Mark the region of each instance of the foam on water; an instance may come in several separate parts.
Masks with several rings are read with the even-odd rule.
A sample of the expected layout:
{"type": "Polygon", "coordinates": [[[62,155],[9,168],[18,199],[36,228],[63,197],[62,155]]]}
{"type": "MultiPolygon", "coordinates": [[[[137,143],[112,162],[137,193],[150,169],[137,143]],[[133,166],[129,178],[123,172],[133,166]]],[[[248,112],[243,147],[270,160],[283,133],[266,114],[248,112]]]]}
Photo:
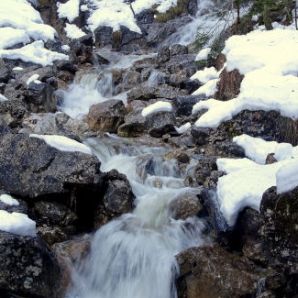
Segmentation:
{"type": "Polygon", "coordinates": [[[88,258],[81,263],[73,275],[73,287],[67,295],[72,298],[130,298],[134,297],[151,298],[176,298],[175,278],[178,272],[178,267],[174,256],[182,250],[192,246],[197,246],[202,244],[201,230],[203,225],[198,218],[190,218],[185,221],[172,219],[168,207],[170,202],[178,196],[184,193],[192,192],[196,193],[198,190],[184,187],[182,181],[183,176],[173,160],[166,161],[161,157],[165,152],[162,148],[134,147],[130,152],[129,147],[124,146],[116,150],[114,146],[92,138],[87,143],[93,150],[102,162],[102,171],[108,171],[115,168],[122,173],[127,175],[136,196],[136,207],[134,211],[110,222],[97,231],[92,242],[91,252],[88,258]]]}

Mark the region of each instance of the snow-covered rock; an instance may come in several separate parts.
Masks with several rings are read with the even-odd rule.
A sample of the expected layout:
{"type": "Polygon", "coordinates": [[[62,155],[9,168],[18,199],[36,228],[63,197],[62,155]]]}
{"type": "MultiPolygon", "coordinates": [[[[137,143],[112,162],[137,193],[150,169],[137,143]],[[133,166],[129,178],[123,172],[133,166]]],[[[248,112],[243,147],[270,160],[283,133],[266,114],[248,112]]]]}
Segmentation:
{"type": "Polygon", "coordinates": [[[227,58],[226,67],[229,72],[237,68],[244,77],[241,87],[239,96],[224,102],[210,99],[205,102],[198,103],[194,108],[195,112],[202,109],[209,109],[195,124],[200,127],[216,127],[222,122],[230,119],[243,110],[251,110],[249,111],[262,110],[267,111],[274,110],[278,111],[284,116],[298,120],[298,79],[297,75],[298,63],[297,55],[298,47],[298,37],[297,32],[291,28],[278,28],[271,31],[263,31],[257,30],[247,34],[248,35],[233,36],[226,42],[226,46],[223,52],[227,58]]]}
{"type": "Polygon", "coordinates": [[[19,59],[25,62],[30,62],[43,65],[51,65],[56,60],[67,60],[69,56],[53,51],[47,50],[43,43],[49,40],[54,41],[55,39],[56,33],[55,29],[48,25],[44,24],[39,12],[33,7],[30,1],[24,0],[11,0],[9,1],[0,1],[0,58],[3,58],[15,60],[19,59]],[[9,49],[18,44],[24,44],[24,46],[16,49],[9,49]],[[34,41],[30,43],[32,39],[34,41]]]}
{"type": "Polygon", "coordinates": [[[31,134],[30,137],[34,138],[38,138],[43,140],[50,146],[62,151],[71,152],[81,152],[87,154],[92,154],[92,153],[91,149],[87,146],[72,139],[68,138],[64,136],[54,135],[43,135],[31,134]]]}
{"type": "Polygon", "coordinates": [[[155,103],[148,106],[142,110],[142,116],[145,117],[151,114],[161,112],[170,112],[174,109],[173,108],[170,102],[159,101],[155,103]]]}
{"type": "Polygon", "coordinates": [[[57,9],[59,17],[62,18],[66,18],[69,22],[73,22],[75,18],[76,18],[79,16],[79,12],[80,8],[79,9],[80,4],[80,0],[68,0],[67,2],[63,3],[57,2],[57,5],[58,9],[57,9]]]}

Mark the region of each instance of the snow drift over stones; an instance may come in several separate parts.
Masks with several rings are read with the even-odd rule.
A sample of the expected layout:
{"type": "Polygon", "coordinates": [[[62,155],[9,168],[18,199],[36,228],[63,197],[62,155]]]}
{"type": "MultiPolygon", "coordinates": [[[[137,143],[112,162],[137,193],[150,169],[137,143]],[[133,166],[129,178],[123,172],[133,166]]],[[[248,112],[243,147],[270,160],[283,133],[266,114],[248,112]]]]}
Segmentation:
{"type": "MultiPolygon", "coordinates": [[[[4,231],[6,232],[24,236],[36,236],[36,223],[32,220],[25,214],[17,212],[13,212],[11,213],[5,210],[0,210],[0,231],[4,231]]],[[[8,194],[2,194],[0,197],[0,202],[5,205],[10,206],[18,206],[19,202],[8,194]]]]}
{"type": "Polygon", "coordinates": [[[297,32],[291,28],[277,28],[271,31],[254,31],[244,35],[231,37],[226,43],[226,46],[223,52],[227,58],[226,66],[228,71],[235,69],[239,70],[241,74],[245,75],[241,85],[240,93],[238,97],[224,102],[213,99],[202,101],[196,104],[193,109],[194,112],[204,109],[209,109],[195,124],[199,127],[216,127],[222,122],[230,119],[243,110],[262,110],[266,111],[273,110],[279,111],[284,116],[298,120],[298,79],[297,75],[298,63],[298,36],[297,32]]]}
{"type": "MultiPolygon", "coordinates": [[[[91,0],[90,2],[91,6],[95,8],[88,21],[89,27],[93,31],[100,26],[107,26],[113,28],[114,32],[120,30],[120,26],[125,26],[130,30],[141,34],[141,30],[138,26],[134,17],[134,14],[129,4],[125,3],[124,0],[91,0]]],[[[146,9],[156,6],[157,11],[161,13],[165,12],[177,4],[177,0],[137,0],[131,4],[136,15],[146,9]]]]}
{"type": "Polygon", "coordinates": [[[36,223],[32,220],[25,214],[14,212],[10,213],[4,210],[0,210],[0,230],[3,231],[19,235],[26,236],[35,236],[36,234],[36,223]]]}
{"type": "Polygon", "coordinates": [[[19,59],[25,62],[30,62],[45,65],[51,65],[56,60],[67,59],[69,58],[65,55],[45,49],[43,42],[55,39],[56,31],[51,26],[44,24],[40,15],[39,12],[32,7],[31,3],[26,0],[11,0],[7,1],[0,1],[0,58],[15,59],[19,59]],[[28,44],[31,40],[35,40],[31,44],[17,49],[10,50],[9,48],[19,44],[28,44]]]}
{"type": "Polygon", "coordinates": [[[59,18],[66,18],[69,22],[73,22],[75,18],[77,18],[79,15],[79,10],[80,0],[69,0],[65,3],[63,3],[57,2],[57,8],[59,18]]]}
{"type": "Polygon", "coordinates": [[[54,135],[43,135],[31,134],[30,137],[37,138],[44,140],[48,145],[57,149],[61,151],[72,152],[81,152],[87,154],[92,154],[92,153],[91,149],[87,146],[72,139],[68,138],[64,136],[54,135]]]}
{"type": "Polygon", "coordinates": [[[226,172],[227,175],[219,178],[217,189],[217,193],[220,209],[227,221],[231,226],[235,223],[238,214],[244,207],[250,207],[259,210],[262,197],[265,191],[272,186],[277,186],[278,193],[281,193],[292,190],[298,186],[298,148],[286,143],[268,142],[258,138],[254,138],[246,135],[242,135],[234,138],[234,141],[244,149],[247,156],[253,160],[245,158],[241,159],[235,159],[223,158],[217,160],[217,165],[219,170],[226,172]],[[271,164],[264,165],[267,155],[273,153],[278,162],[271,164]]]}
{"type": "Polygon", "coordinates": [[[151,114],[161,112],[171,112],[173,109],[171,103],[163,101],[159,101],[155,103],[148,106],[142,110],[142,116],[145,117],[151,114]]]}

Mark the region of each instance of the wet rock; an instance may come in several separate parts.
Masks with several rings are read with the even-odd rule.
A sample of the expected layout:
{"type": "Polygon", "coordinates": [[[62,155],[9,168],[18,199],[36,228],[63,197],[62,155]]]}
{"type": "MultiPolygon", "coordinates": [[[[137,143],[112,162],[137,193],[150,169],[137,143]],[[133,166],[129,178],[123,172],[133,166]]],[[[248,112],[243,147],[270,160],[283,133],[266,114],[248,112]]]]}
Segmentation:
{"type": "Polygon", "coordinates": [[[188,47],[183,45],[177,44],[173,45],[172,45],[170,49],[170,55],[172,56],[188,54],[188,47]]]}
{"type": "Polygon", "coordinates": [[[276,157],[275,159],[274,153],[270,153],[266,158],[265,164],[272,164],[276,162],[277,162],[276,157]]]}
{"type": "Polygon", "coordinates": [[[11,194],[26,198],[35,198],[40,196],[53,195],[57,194],[68,196],[79,186],[92,186],[96,188],[98,186],[100,173],[99,169],[100,163],[94,156],[78,152],[70,152],[60,151],[46,144],[43,140],[36,138],[32,138],[24,134],[5,134],[0,141],[0,187],[11,194]]]}
{"type": "Polygon", "coordinates": [[[134,203],[135,198],[128,180],[125,175],[121,174],[115,170],[113,170],[108,173],[103,177],[105,191],[101,202],[97,205],[95,210],[95,214],[94,227],[98,228],[112,219],[121,215],[132,211],[134,203]]]}
{"type": "Polygon", "coordinates": [[[188,3],[188,11],[190,14],[195,16],[197,12],[198,8],[198,2],[195,0],[189,0],[188,3]]]}
{"type": "Polygon", "coordinates": [[[191,134],[193,138],[195,143],[199,146],[205,145],[209,142],[209,138],[211,129],[207,128],[203,128],[193,127],[191,131],[191,134]]]}
{"type": "Polygon", "coordinates": [[[60,270],[61,268],[61,272],[60,289],[61,297],[65,297],[64,296],[67,290],[71,286],[72,276],[72,271],[74,267],[78,262],[83,260],[88,254],[90,250],[91,240],[91,236],[87,234],[76,238],[65,242],[57,243],[53,245],[52,250],[59,264],[60,270]]]}
{"type": "Polygon", "coordinates": [[[74,224],[77,219],[77,216],[68,208],[64,205],[54,202],[44,201],[40,201],[35,203],[33,209],[38,222],[41,222],[50,225],[54,225],[67,226],[73,224],[74,224]]]}
{"type": "Polygon", "coordinates": [[[124,124],[120,125],[117,132],[119,136],[126,137],[137,137],[144,133],[146,127],[145,126],[146,119],[142,116],[141,111],[142,113],[142,109],[137,109],[127,114],[124,119],[124,124]]]}
{"type": "Polygon", "coordinates": [[[157,98],[161,98],[172,99],[181,96],[187,95],[187,92],[178,88],[175,88],[165,84],[160,86],[154,87],[142,86],[134,88],[128,93],[128,98],[130,101],[135,100],[148,100],[157,98]]]}
{"type": "Polygon", "coordinates": [[[241,83],[244,77],[243,74],[242,76],[236,68],[235,70],[228,72],[225,68],[220,75],[219,82],[217,86],[218,91],[215,95],[216,100],[217,99],[224,100],[229,100],[234,98],[238,96],[240,92],[240,89],[241,83]]]}
{"type": "Polygon", "coordinates": [[[201,97],[199,96],[180,96],[176,98],[175,98],[173,102],[174,108],[175,106],[175,111],[177,116],[190,116],[192,113],[192,109],[194,104],[195,104],[201,100],[201,97]]]}
{"type": "Polygon", "coordinates": [[[19,132],[26,133],[45,134],[68,135],[73,135],[75,136],[82,135],[88,131],[88,124],[78,119],[73,119],[63,113],[59,112],[57,113],[40,113],[38,114],[34,113],[30,114],[30,116],[25,118],[22,123],[22,128],[19,132]]]}
{"type": "Polygon", "coordinates": [[[155,14],[154,10],[150,9],[147,9],[137,14],[136,15],[136,19],[138,24],[152,24],[154,21],[154,14],[155,14]]]}
{"type": "Polygon", "coordinates": [[[153,137],[155,137],[159,138],[168,133],[175,132],[175,117],[173,113],[171,112],[161,112],[157,113],[151,114],[146,117],[146,121],[145,124],[148,129],[149,134],[153,137]]]}
{"type": "Polygon", "coordinates": [[[6,127],[14,128],[20,125],[21,125],[23,117],[25,116],[27,112],[26,108],[21,100],[7,100],[9,101],[4,101],[0,102],[0,113],[1,117],[0,118],[3,123],[6,127]]]}
{"type": "Polygon", "coordinates": [[[157,47],[161,45],[163,41],[165,41],[172,34],[176,32],[182,26],[186,24],[191,21],[191,17],[187,16],[183,16],[183,17],[178,18],[162,23],[155,22],[151,24],[143,24],[142,28],[146,35],[146,39],[148,46],[155,47],[157,47]]]}
{"type": "Polygon", "coordinates": [[[28,107],[30,111],[35,112],[55,112],[57,108],[57,101],[56,97],[54,93],[54,88],[50,85],[46,83],[36,83],[32,82],[28,87],[28,88],[24,93],[24,100],[27,104],[28,107]]]}
{"type": "Polygon", "coordinates": [[[93,62],[93,47],[92,49],[93,44],[93,40],[91,35],[87,35],[78,39],[71,41],[70,45],[71,53],[71,57],[70,61],[74,63],[75,64],[83,64],[88,63],[92,64],[93,62]]]}
{"type": "Polygon", "coordinates": [[[88,116],[88,124],[90,128],[95,131],[112,132],[117,132],[118,127],[124,122],[124,116],[126,112],[124,105],[122,101],[111,99],[113,100],[108,100],[104,102],[91,106],[88,116]]]}
{"type": "Polygon", "coordinates": [[[142,34],[129,30],[127,27],[121,26],[119,31],[115,31],[110,27],[105,26],[101,26],[95,30],[95,37],[96,43],[100,45],[101,47],[109,45],[112,45],[113,48],[119,50],[126,45],[133,43],[134,43],[138,44],[139,40],[141,40],[143,36],[142,34]]]}
{"type": "Polygon", "coordinates": [[[246,259],[230,253],[217,246],[211,247],[201,247],[188,249],[177,256],[178,263],[180,267],[180,276],[178,280],[178,297],[185,298],[215,298],[246,297],[253,297],[257,291],[258,283],[262,276],[262,272],[256,272],[253,264],[247,261],[246,259]]]}
{"type": "Polygon", "coordinates": [[[167,62],[166,62],[164,66],[167,71],[172,74],[178,73],[179,71],[183,70],[188,77],[192,76],[196,71],[197,69],[195,63],[195,55],[191,54],[182,54],[184,55],[179,54],[181,55],[176,55],[171,57],[171,59],[167,62]]]}
{"type": "Polygon", "coordinates": [[[180,196],[172,201],[171,202],[169,206],[169,208],[171,215],[174,219],[180,219],[184,220],[189,217],[196,216],[202,209],[202,207],[196,195],[189,193],[190,194],[185,194],[182,196],[180,196]]]}
{"type": "Polygon", "coordinates": [[[203,157],[200,159],[199,160],[194,170],[193,177],[198,185],[207,185],[209,181],[209,178],[213,175],[211,174],[217,170],[216,160],[218,159],[215,157],[211,157],[207,156],[209,157],[203,157]]]}
{"type": "Polygon", "coordinates": [[[111,212],[115,214],[122,214],[130,212],[132,210],[134,198],[131,187],[125,175],[121,174],[114,170],[107,174],[104,178],[106,182],[105,187],[106,185],[106,190],[105,194],[103,198],[103,203],[107,211],[111,212]]]}
{"type": "Polygon", "coordinates": [[[171,52],[170,53],[170,48],[168,47],[163,47],[158,51],[157,58],[157,62],[160,64],[162,64],[170,60],[171,52]]]}
{"type": "Polygon", "coordinates": [[[139,72],[135,71],[128,71],[123,75],[122,84],[123,88],[122,88],[121,92],[126,91],[127,91],[140,84],[141,82],[141,75],[139,72]]]}
{"type": "Polygon", "coordinates": [[[10,68],[6,65],[2,59],[0,61],[0,83],[7,83],[12,74],[10,68]]]}
{"type": "Polygon", "coordinates": [[[60,278],[60,270],[57,262],[50,252],[48,250],[43,242],[38,238],[27,237],[1,232],[0,235],[0,259],[1,263],[0,276],[0,288],[4,294],[4,297],[15,294],[27,297],[36,297],[47,298],[52,297],[54,298],[59,297],[57,291],[58,293],[60,278]]]}
{"type": "Polygon", "coordinates": [[[298,262],[298,232],[297,228],[298,212],[298,187],[292,191],[282,194],[277,194],[276,187],[272,187],[265,192],[263,196],[260,209],[264,220],[264,224],[261,232],[272,255],[289,264],[293,262],[298,262]]]}

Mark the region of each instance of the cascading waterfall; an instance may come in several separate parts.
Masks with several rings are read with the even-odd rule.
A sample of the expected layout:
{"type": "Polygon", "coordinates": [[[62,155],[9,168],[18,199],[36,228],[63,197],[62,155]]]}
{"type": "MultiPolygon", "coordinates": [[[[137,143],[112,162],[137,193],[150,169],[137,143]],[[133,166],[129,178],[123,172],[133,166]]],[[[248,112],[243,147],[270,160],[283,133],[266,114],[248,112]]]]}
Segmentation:
{"type": "Polygon", "coordinates": [[[126,93],[118,94],[117,95],[113,94],[113,77],[112,70],[117,69],[127,69],[137,61],[146,58],[152,57],[156,54],[142,55],[125,55],[120,53],[114,52],[107,48],[102,48],[96,53],[109,62],[109,65],[97,65],[93,70],[86,73],[84,72],[79,72],[76,76],[74,83],[66,90],[59,90],[58,95],[62,100],[60,107],[61,110],[72,118],[80,118],[88,113],[90,107],[95,104],[105,101],[112,98],[121,100],[126,104],[126,93]]]}
{"type": "MultiPolygon", "coordinates": [[[[111,136],[99,139],[91,139],[86,142],[92,149],[102,163],[101,170],[108,171],[115,169],[126,175],[131,185],[136,198],[134,211],[108,223],[97,231],[93,238],[89,256],[80,262],[74,270],[72,287],[67,294],[67,298],[176,298],[175,278],[179,269],[176,263],[175,255],[186,248],[201,245],[206,242],[201,233],[204,224],[196,217],[185,220],[176,220],[171,217],[169,205],[176,197],[198,192],[198,190],[185,187],[183,182],[184,174],[179,170],[175,161],[163,159],[167,149],[146,146],[128,145],[123,140],[111,136]]],[[[127,69],[135,62],[154,55],[125,55],[102,49],[97,53],[103,58],[110,61],[107,66],[98,66],[94,72],[84,75],[63,94],[63,103],[62,110],[73,117],[78,117],[82,114],[86,114],[91,105],[114,97],[111,70],[116,69],[127,69]]],[[[193,42],[199,27],[202,31],[215,27],[217,31],[212,33],[215,38],[220,32],[227,21],[218,16],[219,7],[215,0],[198,0],[199,10],[196,18],[167,40],[166,44],[182,43],[187,44],[193,42]]],[[[163,80],[162,74],[158,71],[153,71],[146,85],[153,87],[163,80]]],[[[125,101],[125,96],[118,98],[125,101]]]]}
{"type": "Polygon", "coordinates": [[[102,140],[91,139],[86,142],[102,162],[102,171],[116,169],[127,176],[132,186],[136,199],[136,206],[133,214],[127,214],[107,224],[97,231],[92,242],[90,256],[79,264],[73,275],[73,287],[66,297],[73,298],[157,298],[176,298],[175,279],[178,269],[174,256],[182,250],[192,246],[197,246],[202,244],[201,230],[203,225],[198,218],[190,218],[185,221],[172,219],[168,207],[170,202],[178,196],[192,192],[196,194],[197,190],[184,187],[181,174],[177,169],[176,162],[163,160],[164,149],[160,148],[140,147],[133,147],[131,151],[126,147],[118,153],[113,146],[102,140]],[[150,174],[145,170],[150,160],[150,174]]]}
{"type": "MultiPolygon", "coordinates": [[[[168,45],[177,44],[187,45],[191,44],[197,40],[198,38],[202,38],[202,44],[206,46],[210,46],[215,39],[223,32],[227,29],[236,21],[237,17],[237,13],[235,9],[233,9],[233,1],[227,0],[198,0],[198,10],[196,15],[191,22],[182,27],[175,33],[170,36],[164,41],[164,45],[168,45]]],[[[241,15],[247,13],[251,5],[247,4],[241,8],[241,15]]]]}

